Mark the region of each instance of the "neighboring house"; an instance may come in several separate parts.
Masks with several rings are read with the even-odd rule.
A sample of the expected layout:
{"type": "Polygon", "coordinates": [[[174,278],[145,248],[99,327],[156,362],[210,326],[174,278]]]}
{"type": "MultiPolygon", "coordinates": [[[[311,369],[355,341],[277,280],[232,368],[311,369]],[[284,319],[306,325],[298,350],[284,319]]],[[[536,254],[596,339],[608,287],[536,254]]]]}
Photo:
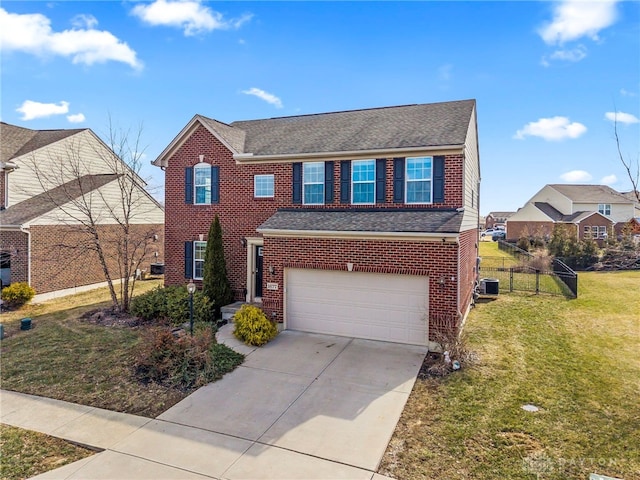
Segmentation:
{"type": "MultiPolygon", "coordinates": [[[[114,213],[122,202],[121,185],[131,186],[131,204],[134,209],[131,234],[150,239],[144,246],[139,244],[138,248],[146,248],[149,260],[140,267],[149,268],[150,263],[163,262],[164,213],[161,206],[146,192],[144,182],[115,156],[113,152],[89,129],[61,130],[33,130],[0,122],[0,273],[3,286],[16,282],[27,282],[36,290],[37,301],[104,285],[105,279],[102,267],[91,247],[86,247],[87,235],[80,225],[85,217],[78,208],[78,200],[86,200],[103,238],[108,241],[121,234],[114,213]]],[[[112,272],[119,271],[113,260],[115,247],[103,245],[112,272]]]]}
{"type": "Polygon", "coordinates": [[[594,239],[601,243],[614,230],[617,235],[622,231],[622,227],[634,217],[635,210],[633,201],[606,185],[583,185],[551,184],[544,187],[513,215],[507,220],[507,239],[516,240],[521,237],[549,237],[557,224],[566,224],[575,228],[577,239],[594,239]]]}
{"type": "Polygon", "coordinates": [[[423,345],[434,339],[437,331],[460,326],[470,307],[476,278],[479,166],[475,100],[413,105],[224,123],[197,114],[153,163],[165,170],[165,284],[174,285],[201,280],[208,228],[215,215],[220,217],[229,278],[237,300],[260,303],[271,319],[285,323],[283,328],[423,345]]]}
{"type": "Polygon", "coordinates": [[[491,229],[497,226],[505,226],[507,221],[515,212],[490,212],[485,219],[485,229],[491,229]]]}

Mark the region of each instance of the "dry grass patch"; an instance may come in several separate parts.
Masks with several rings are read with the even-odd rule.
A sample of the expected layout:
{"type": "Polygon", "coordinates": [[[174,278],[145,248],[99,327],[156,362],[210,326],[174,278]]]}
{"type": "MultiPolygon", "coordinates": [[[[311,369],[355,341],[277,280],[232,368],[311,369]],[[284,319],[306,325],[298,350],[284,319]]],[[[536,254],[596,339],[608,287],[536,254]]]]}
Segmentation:
{"type": "Polygon", "coordinates": [[[469,316],[466,327],[470,349],[478,354],[478,360],[469,368],[443,378],[417,381],[381,466],[380,472],[401,479],[587,479],[592,472],[630,480],[640,479],[640,407],[637,400],[640,374],[639,348],[640,272],[580,273],[580,296],[577,300],[522,294],[501,295],[495,301],[478,305],[469,316]],[[520,407],[531,403],[541,409],[537,412],[527,412],[520,407]]]}
{"type": "Polygon", "coordinates": [[[25,479],[82,459],[96,453],[63,440],[35,432],[0,424],[0,479],[7,480],[25,479]]]}

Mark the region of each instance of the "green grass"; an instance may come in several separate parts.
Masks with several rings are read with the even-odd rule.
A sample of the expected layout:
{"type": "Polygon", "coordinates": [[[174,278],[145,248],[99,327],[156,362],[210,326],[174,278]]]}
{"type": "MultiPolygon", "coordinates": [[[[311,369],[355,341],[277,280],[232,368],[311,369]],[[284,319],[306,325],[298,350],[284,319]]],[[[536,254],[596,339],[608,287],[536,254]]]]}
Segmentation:
{"type": "Polygon", "coordinates": [[[446,378],[417,381],[381,467],[381,473],[404,479],[586,479],[594,472],[628,480],[640,479],[640,409],[638,398],[640,371],[639,351],[640,271],[611,273],[580,273],[580,297],[574,300],[529,294],[502,294],[494,301],[479,304],[470,314],[465,327],[469,348],[479,356],[476,364],[446,378]],[[537,413],[524,412],[520,407],[528,402],[541,408],[537,413]]]}
{"type": "Polygon", "coordinates": [[[0,425],[0,478],[4,480],[25,479],[82,459],[96,453],[62,440],[42,434],[5,425],[0,425]]]}

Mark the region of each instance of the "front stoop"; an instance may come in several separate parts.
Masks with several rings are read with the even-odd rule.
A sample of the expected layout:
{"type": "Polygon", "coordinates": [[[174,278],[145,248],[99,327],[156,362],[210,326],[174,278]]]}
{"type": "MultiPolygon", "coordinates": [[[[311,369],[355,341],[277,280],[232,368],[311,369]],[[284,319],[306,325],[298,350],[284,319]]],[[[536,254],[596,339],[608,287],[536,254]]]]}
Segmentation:
{"type": "MultiPolygon", "coordinates": [[[[221,307],[222,322],[231,323],[233,322],[233,317],[238,310],[244,305],[248,303],[244,301],[238,301],[231,304],[221,307]]],[[[262,303],[250,303],[258,308],[262,308],[262,303]]]]}

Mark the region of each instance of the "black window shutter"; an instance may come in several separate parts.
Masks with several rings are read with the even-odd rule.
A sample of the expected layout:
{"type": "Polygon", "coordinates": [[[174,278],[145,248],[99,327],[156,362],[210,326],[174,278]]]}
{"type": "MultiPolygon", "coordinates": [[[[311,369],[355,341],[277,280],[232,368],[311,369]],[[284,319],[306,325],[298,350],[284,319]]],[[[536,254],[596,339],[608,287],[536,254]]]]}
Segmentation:
{"type": "Polygon", "coordinates": [[[394,190],[393,195],[393,199],[394,203],[404,203],[405,160],[405,158],[394,158],[393,186],[394,190]]]}
{"type": "Polygon", "coordinates": [[[219,166],[211,166],[211,203],[219,203],[220,199],[219,176],[219,166]]]}
{"type": "Polygon", "coordinates": [[[185,204],[193,204],[193,196],[194,198],[193,189],[193,184],[194,180],[193,169],[192,167],[185,167],[185,204]]]}
{"type": "Polygon", "coordinates": [[[433,203],[444,203],[444,193],[445,181],[444,170],[445,156],[435,156],[433,160],[433,203]]]}
{"type": "Polygon", "coordinates": [[[186,279],[193,279],[193,242],[185,242],[184,247],[185,252],[184,259],[185,257],[184,271],[186,279]]]}
{"type": "Polygon", "coordinates": [[[329,204],[333,203],[334,193],[334,174],[333,176],[334,168],[334,161],[326,161],[325,164],[325,204],[329,204]]]}
{"type": "Polygon", "coordinates": [[[344,160],[340,162],[340,203],[350,203],[351,164],[350,160],[344,160]]]}
{"type": "Polygon", "coordinates": [[[385,203],[386,199],[386,159],[376,159],[375,176],[376,174],[375,191],[376,203],[385,203]]]}
{"type": "Polygon", "coordinates": [[[293,164],[293,175],[292,173],[293,180],[293,193],[292,204],[302,204],[302,163],[297,162],[293,164]]]}

